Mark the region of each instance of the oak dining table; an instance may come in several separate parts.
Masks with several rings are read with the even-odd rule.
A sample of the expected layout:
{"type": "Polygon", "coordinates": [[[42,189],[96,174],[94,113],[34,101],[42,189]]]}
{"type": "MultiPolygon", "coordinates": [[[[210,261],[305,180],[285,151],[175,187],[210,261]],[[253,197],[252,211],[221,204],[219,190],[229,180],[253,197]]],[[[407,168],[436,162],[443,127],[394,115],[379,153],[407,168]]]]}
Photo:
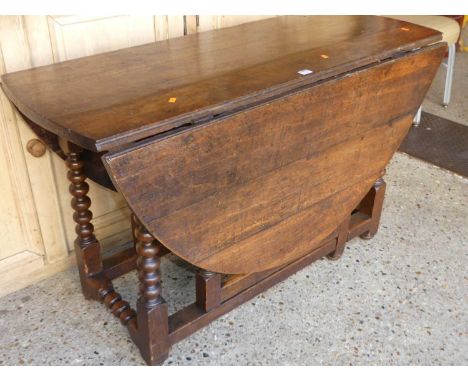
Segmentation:
{"type": "Polygon", "coordinates": [[[401,21],[378,16],[282,16],[231,27],[128,48],[3,75],[1,81],[4,92],[41,141],[66,161],[76,230],[75,251],[84,298],[102,301],[127,329],[148,365],[162,364],[175,343],[320,258],[339,259],[347,242],[357,236],[368,240],[377,233],[385,192],[384,171],[406,134],[447,50],[438,31],[401,21]],[[92,223],[92,208],[87,179],[121,194],[132,212],[133,245],[104,259],[92,223]],[[170,315],[161,285],[160,258],[171,252],[195,268],[195,302],[170,315]],[[136,306],[122,299],[111,280],[137,269],[139,294],[136,306]]]}

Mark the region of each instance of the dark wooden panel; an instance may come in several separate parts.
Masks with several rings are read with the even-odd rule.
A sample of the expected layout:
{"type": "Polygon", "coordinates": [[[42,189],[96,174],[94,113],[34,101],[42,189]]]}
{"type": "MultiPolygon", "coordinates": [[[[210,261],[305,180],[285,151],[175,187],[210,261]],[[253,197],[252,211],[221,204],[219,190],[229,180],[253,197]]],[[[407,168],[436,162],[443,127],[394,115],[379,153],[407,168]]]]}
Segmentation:
{"type": "Polygon", "coordinates": [[[173,252],[197,266],[221,273],[252,273],[279,266],[295,259],[319,245],[357,205],[379,176],[404,137],[445,52],[445,46],[437,45],[317,85],[216,121],[166,134],[117,153],[104,156],[111,177],[131,207],[152,234],[173,252]]]}
{"type": "Polygon", "coordinates": [[[39,125],[90,150],[107,150],[153,135],[198,118],[219,113],[279,94],[305,84],[309,84],[392,56],[440,40],[439,32],[396,20],[372,16],[289,16],[275,18],[210,32],[195,34],[184,37],[74,60],[2,76],[2,86],[8,96],[25,115],[39,125]],[[305,68],[313,70],[313,74],[301,78],[297,71],[305,68]],[[172,97],[176,98],[175,104],[167,101],[172,97]]]}

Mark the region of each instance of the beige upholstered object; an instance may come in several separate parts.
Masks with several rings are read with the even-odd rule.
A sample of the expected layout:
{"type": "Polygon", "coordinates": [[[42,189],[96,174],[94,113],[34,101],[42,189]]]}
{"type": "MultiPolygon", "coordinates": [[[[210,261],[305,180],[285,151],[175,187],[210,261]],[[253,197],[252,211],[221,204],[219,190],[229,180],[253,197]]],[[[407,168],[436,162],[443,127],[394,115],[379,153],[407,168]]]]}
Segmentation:
{"type": "Polygon", "coordinates": [[[447,42],[447,44],[453,44],[457,42],[460,32],[460,28],[458,23],[454,20],[448,17],[442,16],[410,15],[412,16],[404,15],[395,15],[393,16],[385,16],[392,18],[404,21],[423,26],[442,32],[443,36],[443,41],[447,42]]]}

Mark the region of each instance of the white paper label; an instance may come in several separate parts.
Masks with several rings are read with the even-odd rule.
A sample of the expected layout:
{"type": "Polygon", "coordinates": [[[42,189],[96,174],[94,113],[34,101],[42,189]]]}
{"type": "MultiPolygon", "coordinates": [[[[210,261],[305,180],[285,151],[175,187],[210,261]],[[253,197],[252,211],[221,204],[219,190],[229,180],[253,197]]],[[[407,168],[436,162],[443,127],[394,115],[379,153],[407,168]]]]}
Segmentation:
{"type": "Polygon", "coordinates": [[[297,72],[297,73],[304,76],[309,74],[313,73],[313,71],[308,69],[303,69],[297,72]]]}

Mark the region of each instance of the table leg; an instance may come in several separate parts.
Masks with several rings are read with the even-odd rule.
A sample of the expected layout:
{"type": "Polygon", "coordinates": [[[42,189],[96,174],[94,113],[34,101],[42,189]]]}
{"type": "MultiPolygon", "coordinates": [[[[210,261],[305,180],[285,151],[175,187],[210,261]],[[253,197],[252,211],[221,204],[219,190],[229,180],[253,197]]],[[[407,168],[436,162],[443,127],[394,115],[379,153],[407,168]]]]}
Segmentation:
{"type": "Polygon", "coordinates": [[[207,312],[217,307],[221,304],[221,274],[212,272],[205,270],[201,269],[197,271],[196,278],[196,304],[206,312],[207,312]]]}
{"type": "Polygon", "coordinates": [[[372,188],[363,200],[358,208],[359,211],[367,215],[371,218],[371,222],[369,230],[360,235],[361,238],[367,240],[372,238],[377,232],[379,226],[380,220],[384,197],[385,193],[386,185],[385,181],[380,177],[375,183],[372,188]]]}
{"type": "Polygon", "coordinates": [[[336,246],[335,251],[331,254],[327,255],[328,260],[336,260],[340,259],[344,251],[346,243],[348,240],[348,236],[351,219],[351,213],[342,223],[339,227],[338,230],[338,235],[336,241],[336,246]]]}
{"type": "Polygon", "coordinates": [[[98,278],[92,277],[100,274],[103,268],[102,263],[100,245],[94,234],[94,228],[91,222],[92,218],[92,213],[90,210],[91,200],[87,195],[90,187],[86,181],[86,176],[83,171],[84,163],[77,152],[68,152],[66,163],[69,170],[67,176],[70,183],[69,190],[72,196],[71,206],[75,211],[72,217],[76,223],[76,229],[77,237],[74,244],[76,257],[78,266],[83,293],[87,299],[101,300],[99,293],[101,286],[98,278]]]}
{"type": "Polygon", "coordinates": [[[161,294],[161,287],[160,258],[164,251],[164,249],[137,219],[134,217],[135,228],[136,248],[138,257],[137,264],[138,276],[140,284],[140,288],[139,298],[137,302],[137,319],[138,337],[137,341],[142,355],[146,362],[150,365],[154,365],[161,364],[168,357],[169,348],[168,307],[161,294]]]}

